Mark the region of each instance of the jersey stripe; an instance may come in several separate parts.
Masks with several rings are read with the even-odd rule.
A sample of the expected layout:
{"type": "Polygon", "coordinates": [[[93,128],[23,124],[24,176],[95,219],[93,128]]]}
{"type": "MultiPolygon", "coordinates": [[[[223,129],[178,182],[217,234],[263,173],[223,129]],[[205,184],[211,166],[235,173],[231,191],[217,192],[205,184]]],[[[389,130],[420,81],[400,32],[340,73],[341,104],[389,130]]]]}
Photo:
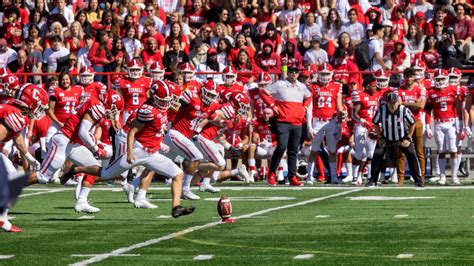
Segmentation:
{"type": "Polygon", "coordinates": [[[100,120],[105,114],[105,109],[103,105],[95,104],[97,105],[93,105],[90,110],[92,115],[92,118],[96,121],[100,120]]]}
{"type": "Polygon", "coordinates": [[[7,116],[5,121],[10,130],[11,130],[15,133],[16,133],[20,132],[23,128],[25,123],[24,118],[21,117],[17,114],[13,113],[7,116]]]}

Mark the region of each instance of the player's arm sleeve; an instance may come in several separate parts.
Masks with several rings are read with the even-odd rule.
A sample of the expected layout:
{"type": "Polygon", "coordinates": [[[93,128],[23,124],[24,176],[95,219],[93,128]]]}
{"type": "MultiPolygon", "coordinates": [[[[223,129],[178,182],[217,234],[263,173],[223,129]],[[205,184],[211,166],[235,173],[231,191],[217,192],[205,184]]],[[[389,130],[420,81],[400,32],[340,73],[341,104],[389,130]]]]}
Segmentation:
{"type": "Polygon", "coordinates": [[[145,108],[141,108],[137,111],[137,115],[136,120],[144,124],[145,124],[154,120],[154,116],[151,110],[145,108]]]}
{"type": "Polygon", "coordinates": [[[179,101],[181,104],[182,105],[186,106],[190,104],[192,100],[193,96],[193,93],[188,89],[181,94],[179,101]]]}
{"type": "Polygon", "coordinates": [[[93,124],[89,119],[83,119],[81,122],[79,130],[79,134],[78,134],[80,138],[87,148],[93,152],[97,152],[98,148],[99,149],[96,143],[96,140],[93,133],[91,131],[93,124]]]}
{"type": "Polygon", "coordinates": [[[15,134],[19,134],[21,132],[25,125],[25,119],[19,114],[15,113],[11,113],[3,119],[2,123],[4,124],[6,128],[15,134]]]}

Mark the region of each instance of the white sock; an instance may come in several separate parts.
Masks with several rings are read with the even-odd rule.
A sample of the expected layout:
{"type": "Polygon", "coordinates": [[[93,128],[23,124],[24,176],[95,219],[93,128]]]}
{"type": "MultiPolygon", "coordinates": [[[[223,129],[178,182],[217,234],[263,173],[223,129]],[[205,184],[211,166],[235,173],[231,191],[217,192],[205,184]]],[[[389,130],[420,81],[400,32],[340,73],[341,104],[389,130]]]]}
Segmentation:
{"type": "Polygon", "coordinates": [[[313,181],[314,179],[314,177],[313,176],[315,163],[313,162],[309,162],[308,165],[308,170],[307,168],[308,174],[308,178],[306,178],[310,181],[313,181]]]}
{"type": "Polygon", "coordinates": [[[455,169],[458,170],[460,166],[460,164],[462,160],[462,153],[458,153],[457,155],[455,169]]]}
{"type": "Polygon", "coordinates": [[[458,168],[456,168],[456,166],[460,167],[459,166],[457,162],[458,160],[457,156],[456,158],[450,158],[450,164],[452,172],[452,178],[455,179],[457,178],[457,172],[458,168]]]}
{"type": "Polygon", "coordinates": [[[360,176],[359,170],[360,166],[359,164],[355,165],[353,167],[353,173],[354,177],[355,177],[359,178],[360,176]]]}
{"type": "Polygon", "coordinates": [[[444,158],[439,158],[439,167],[440,175],[441,175],[445,176],[446,164],[446,159],[444,158]]]}
{"type": "Polygon", "coordinates": [[[203,180],[201,181],[201,185],[210,185],[210,182],[211,178],[207,177],[203,178],[203,180]]]}
{"type": "Polygon", "coordinates": [[[336,180],[337,178],[337,173],[336,175],[337,167],[337,162],[331,162],[328,164],[330,164],[331,180],[336,180]]]}
{"type": "Polygon", "coordinates": [[[239,170],[238,169],[235,169],[231,170],[231,175],[234,176],[238,175],[239,174],[239,170]]]}
{"type": "Polygon", "coordinates": [[[211,179],[211,181],[212,183],[216,183],[220,174],[220,171],[216,171],[212,174],[211,179]]]}
{"type": "Polygon", "coordinates": [[[184,191],[185,190],[189,190],[190,188],[191,182],[193,178],[193,175],[185,174],[184,174],[182,187],[184,191]]]}
{"type": "Polygon", "coordinates": [[[394,181],[398,181],[398,178],[396,168],[387,168],[389,172],[390,180],[394,182],[394,181]]]}
{"type": "Polygon", "coordinates": [[[136,177],[131,183],[131,185],[135,187],[136,188],[140,186],[141,178],[142,177],[136,177]]]}
{"type": "Polygon", "coordinates": [[[0,221],[7,221],[8,219],[8,209],[7,209],[2,213],[1,213],[0,217],[0,221]]]}
{"type": "Polygon", "coordinates": [[[439,176],[440,174],[440,167],[439,158],[439,154],[436,154],[435,158],[434,167],[433,172],[434,170],[434,176],[439,176]]]}
{"type": "Polygon", "coordinates": [[[256,165],[256,161],[253,157],[252,159],[248,159],[248,166],[251,167],[255,167],[256,165]]]}
{"type": "Polygon", "coordinates": [[[136,201],[146,200],[146,196],[147,190],[141,189],[139,189],[139,190],[136,197],[136,201]]]}
{"type": "Polygon", "coordinates": [[[79,194],[78,201],[87,201],[88,196],[91,190],[91,188],[88,188],[84,186],[82,186],[79,194]]]}
{"type": "Polygon", "coordinates": [[[371,163],[366,163],[367,170],[368,172],[367,171],[367,176],[370,177],[371,175],[371,163]]]}
{"type": "Polygon", "coordinates": [[[353,175],[353,168],[352,163],[345,163],[346,167],[347,175],[348,176],[352,177],[353,175]]]}

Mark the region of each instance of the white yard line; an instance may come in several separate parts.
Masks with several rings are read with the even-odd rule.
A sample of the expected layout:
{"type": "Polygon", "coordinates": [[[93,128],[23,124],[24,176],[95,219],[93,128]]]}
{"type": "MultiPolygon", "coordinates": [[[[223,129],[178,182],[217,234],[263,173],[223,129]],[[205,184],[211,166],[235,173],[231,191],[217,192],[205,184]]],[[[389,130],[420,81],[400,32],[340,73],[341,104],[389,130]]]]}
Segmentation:
{"type": "MultiPolygon", "coordinates": [[[[202,225],[192,227],[164,236],[139,243],[126,247],[119,248],[108,253],[101,254],[93,257],[89,259],[72,264],[70,265],[77,266],[88,265],[94,263],[96,263],[115,256],[129,252],[133,250],[149,246],[168,240],[191,233],[197,231],[208,228],[214,227],[218,225],[225,224],[220,221],[216,222],[213,222],[202,225]]],[[[330,195],[311,199],[304,201],[263,210],[252,213],[234,217],[234,219],[238,219],[251,218],[256,216],[260,216],[266,214],[270,212],[282,210],[306,205],[317,202],[346,195],[352,193],[363,190],[362,188],[359,188],[345,191],[330,195]]]]}
{"type": "Polygon", "coordinates": [[[22,194],[18,197],[22,198],[20,197],[26,197],[38,195],[54,193],[68,190],[66,189],[49,189],[51,190],[36,192],[32,193],[22,194]]]}
{"type": "MultiPolygon", "coordinates": [[[[93,257],[101,254],[72,254],[71,257],[93,257]]],[[[116,256],[120,257],[137,257],[142,255],[139,254],[121,254],[116,256]]]]}
{"type": "Polygon", "coordinates": [[[13,258],[15,255],[0,255],[0,260],[4,260],[13,258]]]}

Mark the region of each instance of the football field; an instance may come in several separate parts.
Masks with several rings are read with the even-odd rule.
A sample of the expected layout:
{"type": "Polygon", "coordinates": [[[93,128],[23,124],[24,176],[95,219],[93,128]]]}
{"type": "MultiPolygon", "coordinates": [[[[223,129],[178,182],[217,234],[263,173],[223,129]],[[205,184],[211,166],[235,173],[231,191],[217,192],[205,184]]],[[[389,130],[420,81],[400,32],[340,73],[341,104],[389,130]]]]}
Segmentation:
{"type": "Polygon", "coordinates": [[[183,205],[194,204],[197,208],[194,214],[176,219],[171,218],[170,195],[169,188],[162,185],[154,185],[149,192],[150,201],[160,207],[153,210],[136,209],[130,204],[119,186],[98,186],[90,194],[91,203],[102,210],[98,214],[74,213],[74,189],[53,185],[32,187],[25,189],[18,203],[10,212],[11,222],[23,229],[21,234],[0,233],[0,265],[69,265],[105,264],[112,265],[137,264],[155,265],[210,264],[214,265],[349,264],[365,265],[394,264],[419,264],[428,265],[439,264],[474,265],[474,186],[468,185],[460,187],[429,187],[420,190],[410,186],[402,187],[362,188],[346,186],[328,187],[324,186],[296,188],[283,187],[271,188],[261,185],[245,185],[223,184],[221,193],[213,194],[196,192],[203,198],[199,201],[183,201],[183,205]],[[221,195],[230,196],[233,206],[233,217],[239,219],[233,224],[221,223],[217,213],[217,201],[221,195]]]}

